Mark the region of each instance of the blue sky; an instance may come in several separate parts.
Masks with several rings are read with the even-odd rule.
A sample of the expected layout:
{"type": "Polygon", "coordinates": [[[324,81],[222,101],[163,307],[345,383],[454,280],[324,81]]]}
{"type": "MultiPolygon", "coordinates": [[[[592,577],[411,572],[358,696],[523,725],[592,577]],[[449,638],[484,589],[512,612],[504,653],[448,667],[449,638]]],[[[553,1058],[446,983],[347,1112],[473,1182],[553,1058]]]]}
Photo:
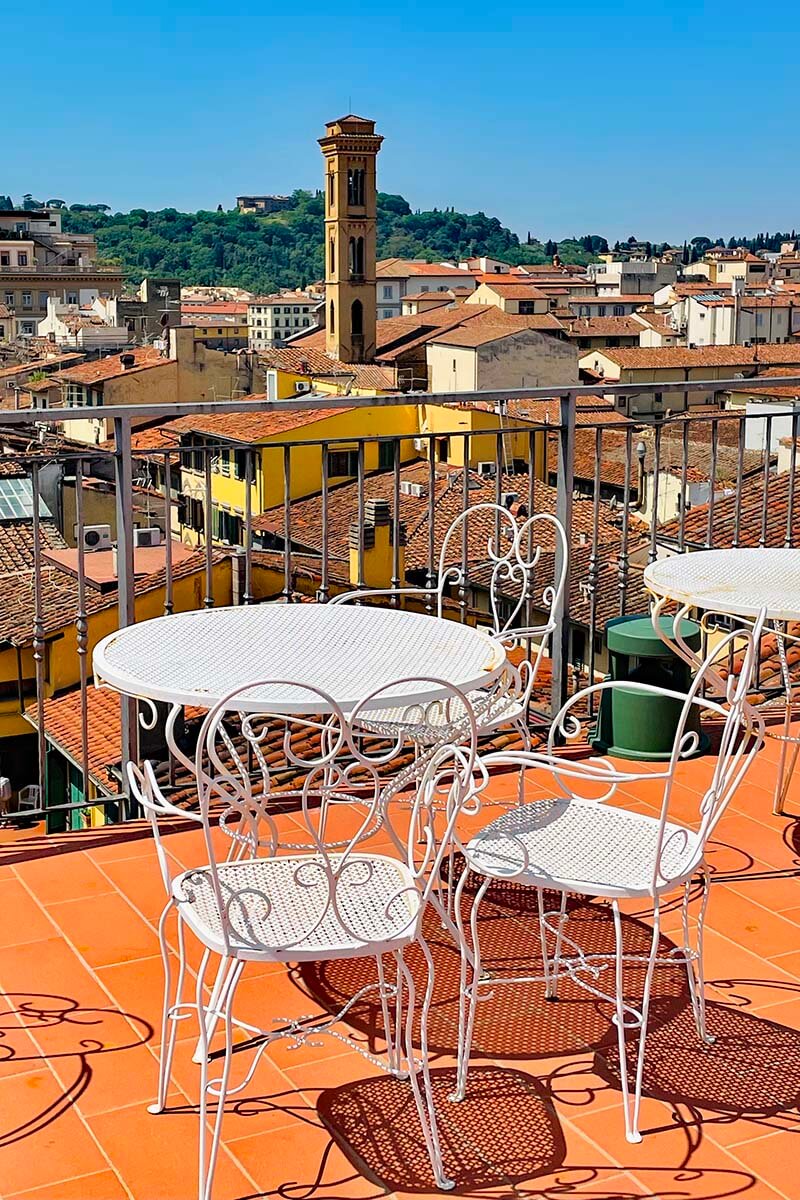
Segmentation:
{"type": "Polygon", "coordinates": [[[168,0],[83,7],[43,0],[35,10],[14,0],[3,5],[2,39],[31,51],[3,56],[3,91],[7,105],[0,144],[0,193],[107,203],[115,209],[231,207],[237,193],[282,191],[318,185],[322,165],[316,141],[326,121],[350,110],[374,118],[386,139],[379,161],[379,187],[405,195],[413,207],[448,206],[495,215],[518,232],[556,238],[589,232],[654,239],[755,232],[800,226],[796,43],[800,17],[792,4],[759,8],[739,3],[551,3],[476,0],[328,5],[309,0],[289,5],[168,0]]]}

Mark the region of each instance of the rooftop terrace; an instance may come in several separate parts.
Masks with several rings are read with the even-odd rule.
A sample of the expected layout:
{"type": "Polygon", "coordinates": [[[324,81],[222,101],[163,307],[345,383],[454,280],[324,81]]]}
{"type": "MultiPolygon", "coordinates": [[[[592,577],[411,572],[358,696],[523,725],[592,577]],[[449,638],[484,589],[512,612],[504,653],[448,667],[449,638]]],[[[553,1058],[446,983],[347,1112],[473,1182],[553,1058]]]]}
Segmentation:
{"type": "MultiPolygon", "coordinates": [[[[541,985],[516,986],[503,1007],[491,1002],[479,1008],[469,1098],[462,1105],[448,1105],[457,1022],[455,950],[431,931],[438,974],[432,1020],[445,1161],[460,1193],[486,1197],[578,1197],[626,1200],[734,1197],[793,1200],[797,1196],[793,1147],[800,1096],[799,821],[770,815],[776,744],[770,740],[726,816],[709,855],[714,877],[706,942],[709,1024],[718,1041],[711,1049],[699,1048],[680,971],[656,974],[657,1017],[650,1030],[640,1146],[624,1142],[614,1036],[606,1007],[569,985],[556,1005],[544,1003],[541,985]]],[[[4,1200],[183,1200],[193,1194],[196,1144],[195,1073],[190,1036],[180,1042],[169,1110],[157,1117],[146,1112],[154,1093],[162,983],[155,929],[164,898],[149,832],[138,822],[59,838],[5,833],[0,860],[0,893],[6,918],[0,951],[0,1071],[3,1123],[0,1169],[4,1200]]],[[[437,1196],[407,1087],[377,1072],[358,1054],[327,1038],[318,1049],[278,1043],[262,1059],[244,1100],[231,1099],[214,1194],[221,1200],[276,1196],[345,1200],[357,1197],[437,1196]]],[[[367,967],[355,960],[318,969],[251,966],[236,999],[242,1015],[315,1013],[334,1007],[367,967]]],[[[485,911],[487,964],[530,970],[537,953],[525,894],[508,885],[491,895],[485,911]]],[[[577,898],[572,911],[585,944],[600,946],[610,935],[596,903],[577,898]]],[[[708,780],[714,759],[703,758],[679,767],[679,805],[692,806],[708,780]]],[[[365,1044],[382,1048],[380,1013],[364,1004],[351,1015],[352,1031],[365,1044]]],[[[168,840],[182,862],[194,862],[196,831],[175,830],[168,840]]],[[[638,948],[648,935],[636,909],[628,906],[625,938],[638,948]]],[[[654,794],[645,783],[625,802],[651,812],[654,794]]],[[[511,776],[496,776],[491,788],[497,798],[517,786],[511,776]]],[[[677,936],[678,908],[666,914],[665,938],[677,936]]],[[[543,794],[544,777],[529,776],[529,795],[543,794]]],[[[792,811],[800,804],[800,781],[789,798],[792,811]]]]}

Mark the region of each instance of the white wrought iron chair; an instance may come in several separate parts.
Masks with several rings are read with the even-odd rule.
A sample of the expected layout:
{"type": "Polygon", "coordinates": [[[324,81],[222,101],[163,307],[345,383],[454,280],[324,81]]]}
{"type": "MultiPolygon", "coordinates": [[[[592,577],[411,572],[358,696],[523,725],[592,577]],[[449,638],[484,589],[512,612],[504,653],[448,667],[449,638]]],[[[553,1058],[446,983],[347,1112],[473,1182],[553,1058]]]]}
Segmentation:
{"type": "Polygon", "coordinates": [[[686,695],[642,683],[599,683],[573,696],[555,718],[547,754],[502,751],[482,757],[485,770],[506,763],[550,769],[562,794],[509,810],[469,840],[466,849],[464,871],[457,885],[455,911],[463,934],[458,1082],[452,1100],[464,1099],[476,1004],[504,984],[542,979],[547,999],[556,999],[559,975],[564,974],[594,995],[614,1005],[627,1141],[640,1142],[639,1117],[645,1046],[654,967],[677,964],[686,967],[690,1000],[699,1038],[706,1045],[714,1041],[706,1030],[703,965],[703,929],[708,899],[709,879],[704,860],[706,845],[763,740],[763,720],[747,700],[762,623],[754,631],[732,631],[709,654],[686,695]],[[663,771],[623,771],[606,759],[571,761],[553,755],[555,737],[575,738],[581,729],[574,710],[589,696],[617,686],[642,695],[669,697],[682,705],[671,757],[663,771]],[[537,888],[543,976],[482,976],[479,910],[493,879],[537,888]],[[691,826],[671,818],[670,807],[678,762],[697,751],[700,739],[689,718],[698,707],[721,720],[719,749],[710,784],[700,800],[696,820],[691,826]],[[567,934],[566,898],[569,892],[610,902],[615,935],[613,955],[586,953],[567,934]],[[653,920],[649,954],[637,955],[624,951],[620,900],[627,898],[652,902],[653,920]],[[659,815],[646,815],[607,803],[619,785],[642,780],[664,780],[659,815]],[[660,909],[663,895],[682,889],[682,944],[666,957],[659,957],[660,909]],[[723,661],[734,642],[745,647],[740,673],[729,680],[725,701],[703,697],[702,691],[718,655],[723,661]],[[625,997],[623,967],[634,960],[645,966],[641,1007],[625,997]],[[702,899],[697,921],[696,945],[692,946],[689,925],[690,884],[698,874],[702,882],[702,899]],[[468,949],[462,904],[469,875],[480,876],[469,919],[472,949],[468,949]],[[640,1030],[632,1094],[629,1088],[626,1033],[640,1030]],[[576,793],[570,779],[603,785],[601,798],[589,799],[576,793]],[[544,912],[543,895],[545,888],[562,894],[559,911],[544,912]],[[602,990],[602,973],[613,965],[613,993],[602,990]]]}
{"type": "MultiPolygon", "coordinates": [[[[171,877],[169,887],[180,917],[180,985],[187,974],[183,940],[188,929],[204,948],[191,1002],[167,986],[159,1104],[165,1101],[177,1021],[194,1011],[198,1016],[200,1085],[199,1199],[210,1200],[226,1099],[246,1088],[266,1047],[279,1036],[300,1043],[333,1031],[354,1003],[370,992],[377,994],[387,1035],[386,1058],[368,1057],[398,1077],[409,1079],[437,1187],[453,1187],[444,1174],[427,1056],[426,1031],[433,986],[433,961],[421,928],[427,905],[433,904],[456,937],[459,933],[442,908],[435,884],[463,805],[473,801],[477,729],[467,698],[441,679],[406,681],[459,704],[463,717],[458,746],[440,743],[416,764],[413,811],[400,832],[391,820],[386,800],[397,781],[385,775],[402,743],[352,732],[361,712],[381,703],[382,692],[371,695],[347,717],[330,697],[313,687],[286,681],[261,681],[236,690],[207,714],[198,739],[195,763],[206,865],[171,877]],[[376,961],[376,982],[365,985],[334,1017],[301,1018],[277,1029],[261,1029],[235,1016],[235,993],[247,961],[299,963],[372,956],[376,961]],[[231,1086],[234,1026],[256,1038],[242,1082],[231,1086]],[[402,953],[412,942],[421,949],[429,973],[420,999],[402,953]],[[219,1026],[225,1036],[219,1077],[210,1079],[210,1042],[219,1026]],[[273,731],[281,728],[281,762],[268,761],[262,747],[268,726],[273,731]],[[389,833],[395,854],[378,853],[365,844],[380,827],[389,833]],[[210,1139],[206,1125],[209,1095],[218,1099],[210,1139]],[[218,963],[215,985],[207,999],[205,983],[211,961],[218,963]],[[390,983],[381,956],[392,955],[397,975],[390,983]],[[268,691],[283,698],[270,706],[253,698],[268,691]],[[419,1053],[411,1045],[419,1006],[419,1053]],[[425,834],[421,844],[410,831],[420,821],[425,834]],[[297,710],[293,716],[279,710],[283,703],[297,710]]],[[[128,768],[132,786],[150,815],[163,869],[166,852],[158,822],[175,811],[159,790],[151,766],[128,768]]],[[[365,1049],[337,1028],[335,1036],[363,1054],[365,1049]]]]}
{"type": "MultiPolygon", "coordinates": [[[[363,589],[340,594],[328,603],[361,603],[369,599],[402,597],[435,603],[436,616],[445,617],[448,590],[479,583],[490,599],[485,627],[511,651],[523,648],[528,656],[516,666],[508,665],[498,680],[490,687],[469,694],[481,736],[508,725],[519,731],[525,749],[531,746],[528,718],[531,696],[556,623],[556,614],[565,583],[568,549],[565,531],[556,517],[545,512],[518,520],[506,506],[483,502],[462,511],[448,527],[441,546],[435,587],[403,587],[392,589],[363,589]],[[470,522],[477,523],[486,539],[485,550],[477,557],[470,548],[470,522]],[[549,530],[551,547],[542,540],[549,530]]],[[[434,743],[461,718],[456,705],[427,705],[424,714],[410,709],[388,709],[370,716],[385,729],[402,728],[408,739],[423,745],[434,743]]]]}

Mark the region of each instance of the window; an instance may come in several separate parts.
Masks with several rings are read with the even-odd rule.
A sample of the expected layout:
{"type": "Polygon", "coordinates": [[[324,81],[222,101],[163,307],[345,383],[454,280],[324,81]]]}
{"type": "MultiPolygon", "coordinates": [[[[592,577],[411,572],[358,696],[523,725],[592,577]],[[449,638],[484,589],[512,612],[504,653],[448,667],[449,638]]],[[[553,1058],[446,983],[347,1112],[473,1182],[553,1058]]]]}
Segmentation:
{"type": "Polygon", "coordinates": [[[363,307],[361,301],[357,299],[352,303],[351,310],[351,332],[354,337],[359,337],[363,336],[363,307]]]}
{"type": "Polygon", "coordinates": [[[358,279],[363,278],[364,272],[364,238],[360,236],[357,238],[350,237],[349,242],[349,274],[351,279],[358,279]]]}
{"type": "Polygon", "coordinates": [[[10,254],[7,252],[0,252],[0,266],[8,267],[10,264],[10,254]]]}
{"type": "Polygon", "coordinates": [[[603,318],[606,314],[606,306],[601,304],[598,308],[597,315],[603,318]]]}
{"type": "Polygon", "coordinates": [[[66,298],[66,303],[69,305],[78,305],[78,293],[74,292],[68,292],[66,298]]]}
{"type": "Polygon", "coordinates": [[[392,310],[388,310],[384,309],[381,314],[383,319],[389,319],[392,315],[392,310]]]}
{"type": "Polygon", "coordinates": [[[329,307],[329,328],[331,332],[335,331],[335,308],[334,301],[331,299],[329,307]]]}
{"type": "Polygon", "coordinates": [[[329,450],[327,457],[329,478],[339,477],[354,476],[358,474],[358,450],[339,450],[333,451],[329,450]]]}
{"type": "Polygon", "coordinates": [[[10,307],[13,307],[15,302],[14,293],[6,291],[5,294],[5,304],[10,307]]]}
{"type": "Polygon", "coordinates": [[[308,317],[304,317],[302,320],[302,325],[305,327],[309,326],[310,322],[308,317]]]}
{"type": "Polygon", "coordinates": [[[294,306],[292,310],[294,314],[299,314],[300,310],[299,306],[294,306]]]}
{"type": "Polygon", "coordinates": [[[242,538],[242,521],[240,516],[216,508],[212,510],[213,536],[225,542],[235,545],[241,544],[242,538]]]}
{"type": "Polygon", "coordinates": [[[45,291],[40,291],[39,296],[39,307],[43,309],[47,308],[48,299],[49,293],[45,291]]]}
{"type": "Polygon", "coordinates": [[[425,293],[429,291],[430,290],[428,285],[421,285],[420,290],[421,293],[425,293]]]}
{"type": "Polygon", "coordinates": [[[620,317],[624,315],[624,307],[620,305],[614,305],[613,308],[613,316],[620,317]]]}
{"type": "Polygon", "coordinates": [[[365,200],[365,172],[363,168],[348,168],[348,206],[364,206],[365,200]]]}
{"type": "Polygon", "coordinates": [[[383,300],[392,300],[392,285],[383,285],[383,300]]]}
{"type": "Polygon", "coordinates": [[[23,308],[32,308],[32,293],[27,291],[22,293],[22,304],[23,308]]]}
{"type": "Polygon", "coordinates": [[[21,267],[28,265],[28,256],[27,252],[18,252],[18,265],[21,267]]]}
{"type": "Polygon", "coordinates": [[[216,465],[220,474],[224,476],[230,476],[230,453],[226,448],[219,451],[217,458],[216,465]]]}
{"type": "Polygon", "coordinates": [[[336,267],[335,260],[335,242],[334,238],[331,238],[330,243],[330,252],[329,256],[330,266],[330,274],[334,276],[336,267]]]}
{"type": "Polygon", "coordinates": [[[330,208],[335,207],[335,172],[331,171],[328,176],[328,203],[330,208]]]}
{"type": "Polygon", "coordinates": [[[248,454],[248,450],[233,450],[233,457],[234,477],[239,480],[247,480],[248,454]]]}
{"type": "Polygon", "coordinates": [[[202,532],[205,527],[204,506],[202,501],[196,499],[184,497],[184,510],[185,524],[190,528],[198,532],[202,532]]]}

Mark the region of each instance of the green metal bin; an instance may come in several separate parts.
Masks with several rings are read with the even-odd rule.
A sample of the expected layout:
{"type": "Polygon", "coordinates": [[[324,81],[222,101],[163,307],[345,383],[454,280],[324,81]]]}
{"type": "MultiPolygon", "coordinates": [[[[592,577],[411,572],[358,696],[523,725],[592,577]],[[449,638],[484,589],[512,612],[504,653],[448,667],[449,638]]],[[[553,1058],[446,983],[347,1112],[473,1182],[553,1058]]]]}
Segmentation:
{"type": "MultiPolygon", "coordinates": [[[[684,693],[688,692],[691,681],[690,667],[667,647],[657,633],[649,616],[631,615],[613,618],[605,627],[609,661],[609,678],[620,685],[602,691],[597,723],[591,739],[591,746],[599,752],[634,760],[665,761],[671,756],[677,727],[683,705],[679,700],[661,696],[648,696],[624,686],[625,681],[645,683],[684,693]]],[[[700,650],[701,630],[695,622],[682,620],[681,635],[691,650],[700,650]]],[[[699,709],[694,708],[686,727],[700,734],[699,709]]],[[[660,618],[661,628],[668,637],[673,629],[672,617],[660,618]]],[[[703,753],[707,747],[708,739],[701,736],[697,753],[703,753]]]]}

